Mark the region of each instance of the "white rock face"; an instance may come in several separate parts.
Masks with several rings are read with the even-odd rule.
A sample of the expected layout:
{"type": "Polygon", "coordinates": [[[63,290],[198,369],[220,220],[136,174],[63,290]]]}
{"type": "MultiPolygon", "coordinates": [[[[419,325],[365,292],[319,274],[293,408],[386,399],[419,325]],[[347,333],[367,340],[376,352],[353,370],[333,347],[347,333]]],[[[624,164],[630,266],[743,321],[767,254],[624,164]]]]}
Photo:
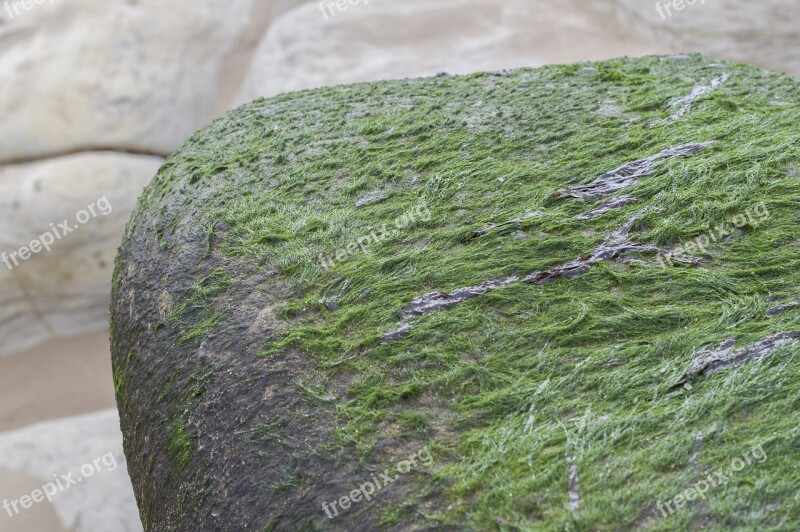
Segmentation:
{"type": "Polygon", "coordinates": [[[77,154],[38,162],[0,167],[0,231],[0,263],[0,352],[0,356],[11,354],[51,338],[100,330],[106,326],[114,257],[128,219],[138,197],[164,160],[159,157],[106,153],[77,154]],[[49,251],[43,248],[24,262],[18,253],[13,259],[10,255],[24,246],[31,248],[31,242],[48,232],[52,237],[42,237],[41,241],[53,240],[49,251]],[[60,235],[67,232],[61,225],[66,220],[71,232],[59,238],[52,236],[54,230],[60,235]]]}
{"type": "Polygon", "coordinates": [[[696,0],[692,6],[683,1],[680,12],[671,1],[603,0],[608,7],[615,11],[622,26],[654,37],[661,42],[684,51],[699,51],[715,57],[740,61],[800,76],[800,56],[797,51],[800,34],[798,23],[800,16],[800,3],[795,0],[696,0]]]}
{"type": "Polygon", "coordinates": [[[343,11],[321,9],[318,2],[302,6],[286,14],[274,23],[261,43],[237,102],[246,103],[260,96],[270,96],[289,91],[346,83],[433,75],[441,71],[457,74],[486,70],[600,59],[629,54],[642,55],[670,50],[637,33],[614,30],[612,15],[603,17],[576,0],[553,2],[549,0],[371,0],[360,0],[343,11]]]}
{"type": "MultiPolygon", "coordinates": [[[[85,532],[137,532],[142,530],[122,448],[122,438],[116,408],[102,412],[45,423],[10,432],[0,433],[0,468],[19,471],[41,479],[41,485],[61,480],[62,491],[56,483],[52,504],[61,521],[67,529],[85,532]],[[69,482],[61,477],[70,477],[73,481],[82,480],[65,487],[69,482]]],[[[8,530],[17,516],[9,517],[6,510],[0,509],[0,530],[8,530]]],[[[32,493],[5,493],[1,495],[10,501],[32,493]]],[[[50,504],[46,499],[36,504],[50,504]]]]}
{"type": "Polygon", "coordinates": [[[11,18],[7,11],[1,11],[4,20],[0,28],[0,124],[0,163],[101,148],[160,154],[170,154],[194,131],[209,121],[226,80],[222,75],[228,56],[247,27],[252,0],[171,0],[167,2],[152,0],[55,0],[37,5],[11,18]]]}
{"type": "MultiPolygon", "coordinates": [[[[271,27],[258,49],[253,65],[236,101],[240,104],[285,92],[344,83],[432,75],[440,71],[458,73],[609,58],[618,56],[697,51],[725,59],[739,60],[800,75],[800,57],[795,52],[799,38],[795,23],[800,15],[800,4],[794,0],[768,0],[761,2],[738,0],[696,0],[695,4],[661,18],[654,2],[635,0],[564,1],[532,0],[367,0],[352,0],[343,11],[314,2],[284,15],[271,27]]],[[[673,3],[661,0],[660,5],[673,3]]]]}

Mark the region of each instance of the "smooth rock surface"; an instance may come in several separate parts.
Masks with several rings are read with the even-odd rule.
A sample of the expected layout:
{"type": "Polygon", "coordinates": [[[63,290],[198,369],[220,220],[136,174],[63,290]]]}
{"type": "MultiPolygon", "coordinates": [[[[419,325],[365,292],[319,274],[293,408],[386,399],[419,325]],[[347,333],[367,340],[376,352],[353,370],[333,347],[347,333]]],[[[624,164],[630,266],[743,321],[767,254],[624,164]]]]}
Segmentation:
{"type": "Polygon", "coordinates": [[[685,52],[698,51],[717,57],[744,62],[800,76],[800,56],[797,51],[800,40],[800,33],[797,28],[800,17],[800,3],[794,0],[769,0],[759,1],[737,0],[697,0],[692,6],[682,2],[680,11],[670,1],[603,0],[617,15],[621,27],[655,39],[662,44],[685,52]]]}
{"type": "Polygon", "coordinates": [[[0,432],[17,429],[40,422],[65,417],[71,417],[116,407],[109,349],[108,332],[104,331],[76,337],[56,339],[7,357],[0,358],[0,388],[2,395],[0,402],[0,432]]]}
{"type": "MultiPolygon", "coordinates": [[[[52,504],[48,502],[43,502],[15,516],[12,507],[12,517],[4,510],[0,511],[0,528],[5,532],[29,532],[33,531],[60,532],[73,532],[64,526],[52,504]]],[[[22,494],[29,494],[38,489],[45,483],[45,479],[18,471],[11,470],[0,467],[0,493],[5,497],[11,495],[12,499],[22,494]]]]}
{"type": "Polygon", "coordinates": [[[662,20],[654,3],[631,0],[602,0],[597,2],[529,0],[445,0],[433,3],[422,0],[375,0],[353,4],[343,11],[322,9],[316,1],[298,8],[277,20],[262,41],[237,101],[244,104],[259,96],[270,96],[294,90],[346,83],[432,75],[442,70],[452,74],[627,56],[696,51],[726,59],[741,61],[800,75],[800,61],[795,52],[800,40],[794,24],[800,13],[800,4],[791,0],[769,0],[762,2],[723,0],[687,6],[662,20]]]}
{"type": "MultiPolygon", "coordinates": [[[[0,433],[0,468],[24,473],[42,481],[39,487],[64,475],[69,476],[75,480],[83,476],[82,481],[57,492],[51,504],[65,528],[87,532],[138,532],[141,527],[126,468],[119,428],[119,418],[115,408],[96,413],[44,423],[9,432],[0,433]],[[88,475],[81,473],[81,467],[93,465],[96,459],[100,459],[100,466],[88,475]]],[[[0,511],[0,530],[9,519],[11,525],[18,516],[9,517],[6,511],[0,511]]],[[[4,490],[3,497],[14,499],[31,493],[9,493],[4,490]]],[[[38,504],[47,505],[46,501],[38,504]]]]}
{"type": "Polygon", "coordinates": [[[0,115],[4,117],[0,125],[0,163],[102,148],[165,155],[171,153],[194,131],[213,117],[213,111],[228,79],[224,79],[225,64],[248,25],[253,0],[233,0],[221,3],[210,0],[173,0],[169,2],[112,0],[60,0],[36,5],[12,19],[3,11],[0,37],[0,115]]]}
{"type": "Polygon", "coordinates": [[[54,241],[49,251],[43,249],[26,261],[7,259],[12,268],[0,261],[0,335],[4,339],[0,346],[0,356],[11,354],[48,339],[100,330],[105,327],[113,258],[124,228],[138,196],[164,161],[159,157],[99,152],[59,157],[40,162],[0,166],[0,210],[7,215],[0,219],[0,250],[10,255],[54,228],[60,235],[67,231],[59,226],[67,219],[71,232],[54,241]],[[82,211],[88,212],[88,205],[95,205],[95,215],[84,224],[78,224],[77,216],[82,211]]]}
{"type": "Polygon", "coordinates": [[[351,5],[344,11],[322,12],[317,2],[301,6],[278,19],[269,30],[258,48],[249,74],[237,99],[238,103],[246,103],[260,96],[271,96],[290,91],[347,83],[434,75],[441,70],[453,74],[527,66],[603,59],[625,55],[641,55],[670,51],[668,47],[645,36],[615,28],[615,18],[585,8],[584,3],[576,0],[555,3],[547,0],[443,0],[432,2],[425,0],[372,0],[351,5]]]}

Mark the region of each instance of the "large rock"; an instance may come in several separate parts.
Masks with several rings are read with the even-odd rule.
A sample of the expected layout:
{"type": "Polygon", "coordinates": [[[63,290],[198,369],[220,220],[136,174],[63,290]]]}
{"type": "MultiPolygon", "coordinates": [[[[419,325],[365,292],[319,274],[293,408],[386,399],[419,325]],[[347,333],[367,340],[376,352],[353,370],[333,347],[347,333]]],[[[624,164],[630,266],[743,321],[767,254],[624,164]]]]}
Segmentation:
{"type": "Polygon", "coordinates": [[[354,85],[289,94],[243,106],[196,134],[162,168],[139,202],[117,259],[112,308],[112,349],[126,455],[145,530],[598,529],[799,528],[794,477],[796,463],[798,319],[797,210],[800,196],[799,82],[788,77],[692,55],[354,85]],[[730,481],[710,486],[706,478],[717,471],[730,481]]]}
{"type": "Polygon", "coordinates": [[[59,157],[40,162],[0,166],[0,210],[6,214],[0,221],[0,335],[0,357],[14,353],[49,339],[100,330],[106,326],[113,259],[122,237],[124,226],[141,192],[164,161],[159,157],[97,152],[59,157]],[[18,251],[46,233],[51,234],[43,240],[53,242],[26,260],[20,258],[18,251]],[[87,222],[79,224],[78,215],[87,222]],[[60,227],[67,220],[67,228],[60,227]],[[93,205],[94,215],[88,210],[93,205]]]}
{"type": "Polygon", "coordinates": [[[673,53],[694,50],[729,59],[753,63],[800,75],[800,65],[794,52],[799,42],[794,22],[800,5],[792,0],[767,0],[763,3],[728,0],[686,5],[662,19],[655,6],[671,2],[642,2],[638,0],[563,1],[533,0],[442,0],[434,3],[424,0],[352,0],[344,10],[325,8],[330,2],[313,2],[294,10],[275,21],[262,40],[237,100],[243,104],[257,97],[336,84],[431,75],[441,71],[457,73],[610,58],[625,55],[637,56],[655,53],[673,53]]]}

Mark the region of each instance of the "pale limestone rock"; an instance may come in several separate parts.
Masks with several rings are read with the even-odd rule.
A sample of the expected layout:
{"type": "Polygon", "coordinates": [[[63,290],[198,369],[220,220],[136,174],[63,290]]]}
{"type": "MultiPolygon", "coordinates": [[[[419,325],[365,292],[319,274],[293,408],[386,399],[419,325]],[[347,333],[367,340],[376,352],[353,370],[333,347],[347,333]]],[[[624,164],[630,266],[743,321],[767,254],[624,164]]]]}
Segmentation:
{"type": "MultiPolygon", "coordinates": [[[[789,73],[796,76],[800,75],[800,56],[796,53],[800,34],[797,28],[800,15],[800,3],[795,0],[695,0],[691,6],[685,1],[678,2],[681,10],[676,9],[675,1],[603,0],[604,9],[616,12],[620,26],[654,38],[673,49],[684,51],[698,51],[714,57],[744,62],[789,73]]],[[[594,2],[588,4],[597,7],[594,2]]]]}
{"type": "Polygon", "coordinates": [[[574,0],[555,2],[548,0],[378,0],[360,1],[342,11],[322,13],[318,1],[299,7],[276,20],[262,41],[237,101],[242,104],[261,96],[270,96],[289,91],[353,82],[432,75],[442,71],[456,74],[476,71],[610,58],[622,55],[642,55],[650,53],[669,52],[668,48],[635,33],[614,29],[611,11],[606,15],[585,8],[585,3],[574,0]]]}
{"type": "Polygon", "coordinates": [[[100,330],[106,326],[113,260],[127,221],[139,195],[164,161],[159,157],[130,155],[104,152],[80,154],[56,158],[45,161],[0,167],[0,237],[0,253],[6,253],[11,269],[0,261],[0,356],[8,355],[51,338],[100,330]],[[65,219],[73,231],[29,259],[16,265],[8,256],[52,229],[51,222],[60,234],[65,231],[59,227],[65,219]],[[88,205],[94,205],[95,215],[82,225],[77,218],[80,210],[91,215],[88,205]]]}
{"type": "Polygon", "coordinates": [[[216,117],[221,115],[232,107],[242,82],[247,75],[256,50],[262,38],[272,23],[282,14],[311,0],[254,0],[251,5],[247,24],[239,34],[235,45],[228,55],[219,76],[223,80],[212,115],[216,117]]]}
{"type": "Polygon", "coordinates": [[[0,10],[0,117],[0,163],[102,148],[167,155],[181,145],[188,136],[211,119],[221,93],[228,91],[223,73],[235,76],[235,68],[226,65],[240,38],[246,37],[253,0],[172,0],[168,2],[112,0],[56,0],[40,4],[11,18],[7,10],[0,10]]]}
{"type": "MultiPolygon", "coordinates": [[[[4,532],[28,532],[35,531],[58,532],[73,532],[64,527],[50,502],[39,504],[15,516],[12,509],[12,515],[8,515],[8,511],[4,507],[0,512],[0,529],[4,532]]],[[[6,496],[12,494],[31,493],[36,489],[40,489],[43,483],[43,479],[18,471],[13,471],[0,467],[0,492],[6,496]]]]}
{"type": "MultiPolygon", "coordinates": [[[[40,486],[64,475],[75,479],[84,477],[82,481],[56,493],[52,498],[52,505],[65,528],[79,532],[137,532],[142,530],[122,448],[122,438],[116,408],[101,412],[43,423],[0,434],[0,468],[21,472],[42,480],[40,486]],[[89,465],[94,470],[89,474],[89,465]]],[[[12,500],[31,493],[4,493],[3,497],[12,500]]],[[[6,511],[0,509],[0,530],[7,515],[6,511]]],[[[49,501],[45,500],[36,505],[49,505],[49,501]]],[[[68,483],[62,479],[62,486],[68,483]]]]}

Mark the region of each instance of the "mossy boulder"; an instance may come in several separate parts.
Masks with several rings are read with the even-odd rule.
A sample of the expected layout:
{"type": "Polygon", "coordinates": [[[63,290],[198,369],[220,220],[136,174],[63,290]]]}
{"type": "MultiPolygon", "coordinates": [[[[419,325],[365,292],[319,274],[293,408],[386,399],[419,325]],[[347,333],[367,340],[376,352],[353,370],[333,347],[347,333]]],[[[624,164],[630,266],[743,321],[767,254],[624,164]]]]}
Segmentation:
{"type": "Polygon", "coordinates": [[[288,94],[242,106],[196,134],[166,162],[141,198],[118,256],[111,317],[115,381],[130,472],[146,530],[593,529],[800,529],[800,507],[797,503],[800,411],[798,352],[800,264],[800,86],[788,76],[689,55],[362,84],[288,94]]]}

